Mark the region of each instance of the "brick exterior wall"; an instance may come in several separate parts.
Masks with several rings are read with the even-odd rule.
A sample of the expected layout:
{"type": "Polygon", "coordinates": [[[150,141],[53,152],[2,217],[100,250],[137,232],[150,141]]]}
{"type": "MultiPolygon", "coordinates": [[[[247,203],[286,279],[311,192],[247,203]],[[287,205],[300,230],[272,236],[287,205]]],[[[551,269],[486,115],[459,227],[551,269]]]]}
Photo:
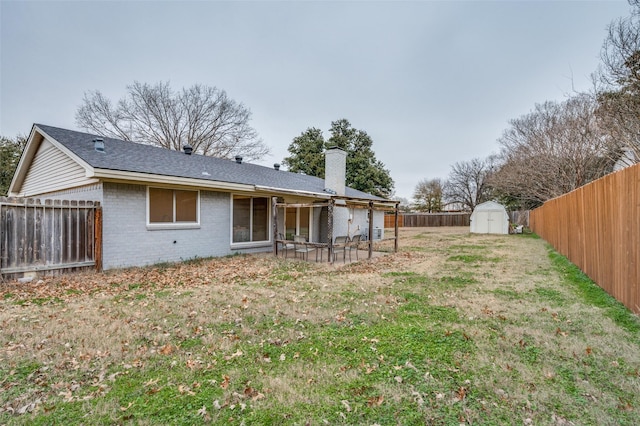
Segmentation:
{"type": "Polygon", "coordinates": [[[105,269],[153,264],[161,262],[179,261],[197,257],[223,256],[233,252],[230,248],[230,194],[205,191],[200,191],[200,229],[176,229],[148,230],[146,219],[146,186],[136,185],[104,183],[103,218],[103,264],[105,269]]]}

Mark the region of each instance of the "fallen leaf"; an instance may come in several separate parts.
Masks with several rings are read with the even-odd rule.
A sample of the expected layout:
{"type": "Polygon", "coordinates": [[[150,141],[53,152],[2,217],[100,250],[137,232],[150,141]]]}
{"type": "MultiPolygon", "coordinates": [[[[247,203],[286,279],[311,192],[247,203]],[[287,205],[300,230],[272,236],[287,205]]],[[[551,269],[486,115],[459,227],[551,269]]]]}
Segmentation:
{"type": "Polygon", "coordinates": [[[467,389],[465,387],[461,387],[457,390],[456,395],[458,400],[462,400],[465,399],[467,393],[467,389]]]}
{"type": "Polygon", "coordinates": [[[224,374],[222,383],[220,385],[221,388],[226,389],[228,388],[230,381],[230,380],[229,376],[225,375],[224,374]]]}
{"type": "Polygon", "coordinates": [[[384,399],[384,397],[380,395],[380,396],[368,398],[367,405],[370,407],[375,407],[379,406],[383,403],[384,399]]]}
{"type": "Polygon", "coordinates": [[[556,335],[567,336],[568,334],[568,333],[563,331],[558,327],[556,330],[556,335]]]}
{"type": "Polygon", "coordinates": [[[183,385],[179,385],[178,388],[179,393],[182,394],[186,394],[190,396],[194,396],[196,394],[187,386],[183,385]]]}
{"type": "Polygon", "coordinates": [[[174,352],[174,347],[170,344],[166,344],[160,349],[159,353],[163,355],[169,355],[174,352]]]}
{"type": "Polygon", "coordinates": [[[144,383],[144,385],[145,387],[152,386],[156,385],[158,383],[159,379],[160,378],[155,378],[157,379],[151,379],[148,381],[144,383]]]}
{"type": "Polygon", "coordinates": [[[242,351],[238,349],[234,354],[230,355],[224,357],[225,360],[230,360],[234,358],[239,357],[243,355],[243,353],[242,351]]]}

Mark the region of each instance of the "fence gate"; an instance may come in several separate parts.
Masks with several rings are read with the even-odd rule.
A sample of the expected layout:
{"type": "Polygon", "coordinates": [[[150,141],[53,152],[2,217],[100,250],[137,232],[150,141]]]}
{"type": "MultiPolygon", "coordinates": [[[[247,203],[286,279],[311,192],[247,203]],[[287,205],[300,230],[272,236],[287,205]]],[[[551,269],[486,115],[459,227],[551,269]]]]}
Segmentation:
{"type": "Polygon", "coordinates": [[[0,197],[0,275],[13,278],[28,272],[42,272],[51,274],[84,268],[92,268],[101,269],[101,252],[102,236],[101,209],[100,202],[47,200],[43,203],[36,199],[27,199],[0,197]]]}

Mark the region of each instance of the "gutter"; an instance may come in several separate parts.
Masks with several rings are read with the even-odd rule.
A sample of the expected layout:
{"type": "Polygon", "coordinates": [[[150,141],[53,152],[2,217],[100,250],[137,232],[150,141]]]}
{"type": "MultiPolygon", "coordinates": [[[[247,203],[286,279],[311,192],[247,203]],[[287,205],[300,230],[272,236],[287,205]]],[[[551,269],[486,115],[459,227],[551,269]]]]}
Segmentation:
{"type": "Polygon", "coordinates": [[[254,192],[256,188],[252,185],[231,183],[216,181],[210,181],[201,179],[159,175],[136,172],[132,172],[103,169],[95,169],[87,172],[87,177],[127,182],[135,182],[154,183],[168,185],[184,185],[203,188],[237,191],[254,192]]]}

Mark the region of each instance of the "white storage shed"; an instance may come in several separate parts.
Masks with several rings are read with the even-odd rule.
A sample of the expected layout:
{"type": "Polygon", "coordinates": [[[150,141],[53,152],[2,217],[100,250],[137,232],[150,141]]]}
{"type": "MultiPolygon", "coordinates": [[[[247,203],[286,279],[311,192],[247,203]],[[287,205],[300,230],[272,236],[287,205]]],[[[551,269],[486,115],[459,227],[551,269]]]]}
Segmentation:
{"type": "Polygon", "coordinates": [[[509,217],[504,206],[494,201],[489,201],[477,205],[470,217],[470,233],[489,234],[509,234],[509,217]]]}

